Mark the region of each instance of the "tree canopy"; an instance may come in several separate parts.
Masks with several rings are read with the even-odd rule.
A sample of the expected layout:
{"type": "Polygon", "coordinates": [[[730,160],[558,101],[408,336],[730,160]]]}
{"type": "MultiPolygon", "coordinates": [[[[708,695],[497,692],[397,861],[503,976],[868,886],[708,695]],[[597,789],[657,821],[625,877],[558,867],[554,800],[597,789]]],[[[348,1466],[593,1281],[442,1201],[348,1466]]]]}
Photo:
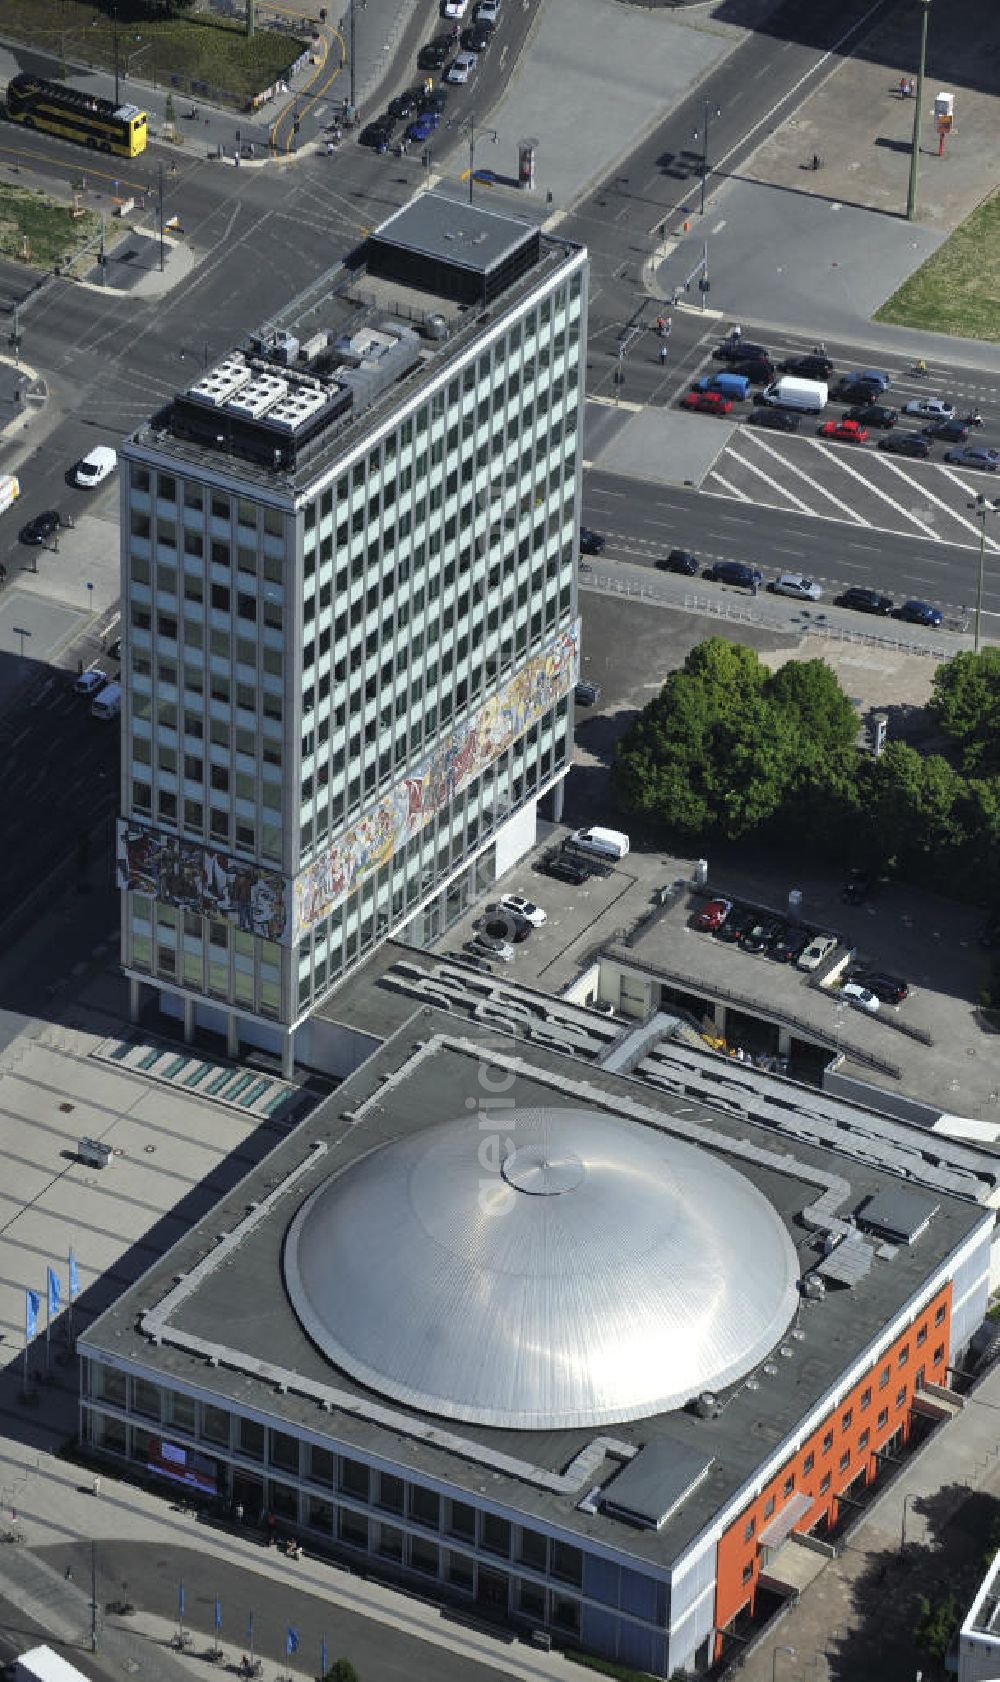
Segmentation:
{"type": "Polygon", "coordinates": [[[618,798],[626,809],[659,822],[684,842],[770,836],[808,842],[813,850],[939,888],[945,882],[978,897],[1000,898],[1000,650],[959,655],[937,670],[930,711],[942,732],[954,745],[957,764],[943,754],[923,754],[904,743],[891,741],[877,761],[857,748],[857,713],[823,660],[789,661],[773,674],[752,650],[713,637],[694,648],[619,742],[612,774],[618,798]]]}

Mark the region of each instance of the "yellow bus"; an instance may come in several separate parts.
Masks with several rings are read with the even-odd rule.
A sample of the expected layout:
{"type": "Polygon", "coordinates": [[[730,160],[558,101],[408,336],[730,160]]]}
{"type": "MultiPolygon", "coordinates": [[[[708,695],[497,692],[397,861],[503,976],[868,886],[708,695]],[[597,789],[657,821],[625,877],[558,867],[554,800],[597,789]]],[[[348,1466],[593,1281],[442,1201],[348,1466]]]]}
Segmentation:
{"type": "Polygon", "coordinates": [[[111,101],[25,72],[11,79],[6,94],[6,114],[10,120],[107,153],[133,157],[145,149],[147,142],[147,114],[131,103],[116,105],[111,101]]]}

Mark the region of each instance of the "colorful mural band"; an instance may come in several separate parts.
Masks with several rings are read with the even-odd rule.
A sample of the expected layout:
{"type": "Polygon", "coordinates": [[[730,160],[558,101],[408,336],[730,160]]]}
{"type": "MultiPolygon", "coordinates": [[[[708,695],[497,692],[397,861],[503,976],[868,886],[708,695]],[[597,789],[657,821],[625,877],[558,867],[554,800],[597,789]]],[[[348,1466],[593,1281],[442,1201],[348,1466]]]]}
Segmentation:
{"type": "Polygon", "coordinates": [[[150,895],[161,903],[222,920],[271,941],[290,945],[335,909],[371,873],[424,828],[430,819],[570,691],[579,670],[579,625],[575,625],[515,674],[501,692],[488,700],[476,716],[462,724],[371,810],[291,882],[278,871],[234,858],[228,854],[125,819],[118,821],[117,870],[119,888],[150,895]]]}
{"type": "Polygon", "coordinates": [[[159,902],[229,922],[242,930],[275,942],[289,943],[290,881],[279,872],[178,837],[119,819],[117,847],[118,887],[154,896],[159,902]]]}
{"type": "Polygon", "coordinates": [[[332,912],[360,882],[422,830],[431,818],[562,698],[576,681],[579,657],[579,625],[575,625],[515,674],[503,690],[488,700],[478,713],[441,742],[421,765],[399,783],[380,802],[299,875],[294,884],[294,936],[295,940],[332,912]]]}

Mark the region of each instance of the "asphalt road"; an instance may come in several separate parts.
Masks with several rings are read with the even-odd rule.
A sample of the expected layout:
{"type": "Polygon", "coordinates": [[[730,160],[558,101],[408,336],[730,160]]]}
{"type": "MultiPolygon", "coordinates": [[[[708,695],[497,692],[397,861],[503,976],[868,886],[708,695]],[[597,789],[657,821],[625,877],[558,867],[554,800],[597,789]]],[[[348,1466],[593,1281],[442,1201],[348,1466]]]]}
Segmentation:
{"type": "MultiPolygon", "coordinates": [[[[759,567],[767,580],[779,571],[805,571],[823,585],[828,598],[849,585],[872,586],[900,599],[913,595],[924,596],[954,615],[975,600],[978,552],[971,548],[921,542],[901,533],[862,530],[793,511],[765,509],[703,496],[696,490],[592,471],[586,479],[583,520],[607,535],[608,547],[601,564],[619,559],[650,568],[673,547],[690,549],[703,564],[724,559],[745,561],[759,567]]],[[[994,585],[983,597],[988,611],[1000,614],[1000,586],[994,585]]],[[[869,620],[866,628],[877,631],[879,620],[869,620]]]]}

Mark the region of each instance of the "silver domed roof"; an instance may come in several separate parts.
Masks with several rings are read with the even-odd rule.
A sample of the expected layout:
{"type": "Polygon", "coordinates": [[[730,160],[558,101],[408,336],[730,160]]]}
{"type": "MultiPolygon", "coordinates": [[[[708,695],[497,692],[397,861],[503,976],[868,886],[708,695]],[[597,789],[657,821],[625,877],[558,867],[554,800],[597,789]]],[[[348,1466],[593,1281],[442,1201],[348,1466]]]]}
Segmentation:
{"type": "Polygon", "coordinates": [[[493,1426],[532,1429],[590,1426],[650,1416],[732,1382],[758,1363],[780,1338],[794,1313],[799,1269],[795,1251],[780,1216],[750,1181],[715,1155],[641,1125],[585,1109],[517,1111],[504,1119],[499,1142],[482,1133],[475,1115],[421,1131],[362,1158],[318,1188],[297,1213],[287,1234],[284,1266],[288,1292],[303,1326],[332,1362],[368,1387],[424,1412],[493,1426]]]}

